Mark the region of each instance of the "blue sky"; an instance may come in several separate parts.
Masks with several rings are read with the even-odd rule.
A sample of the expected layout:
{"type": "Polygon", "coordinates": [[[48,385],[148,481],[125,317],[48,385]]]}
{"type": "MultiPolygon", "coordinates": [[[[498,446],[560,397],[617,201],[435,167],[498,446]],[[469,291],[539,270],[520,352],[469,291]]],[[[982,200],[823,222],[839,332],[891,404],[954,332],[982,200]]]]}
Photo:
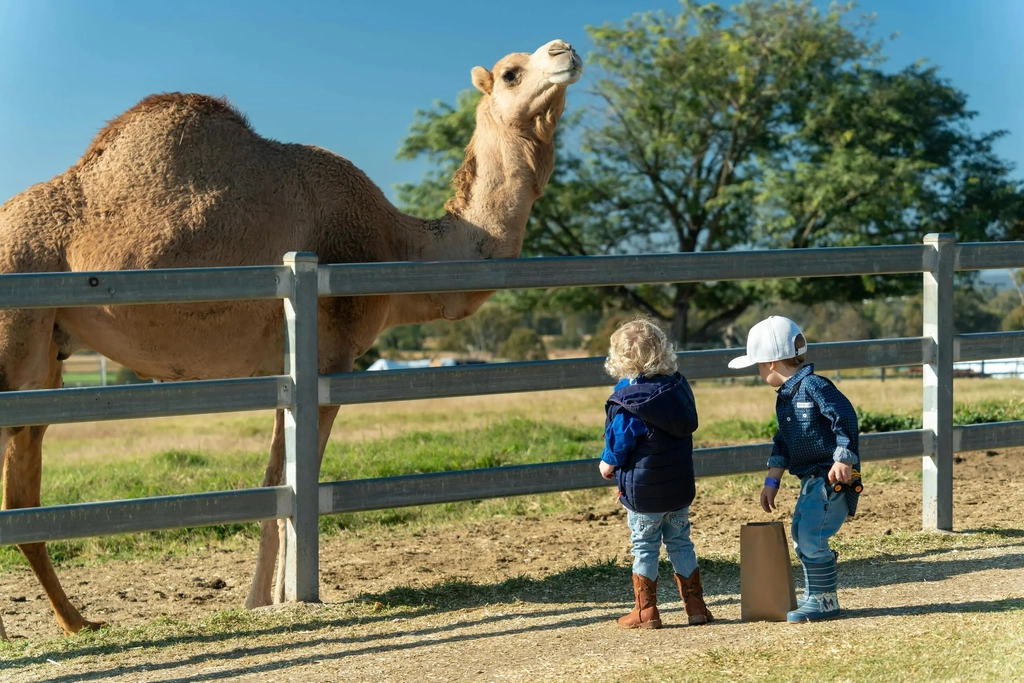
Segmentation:
{"type": "MultiPolygon", "coordinates": [[[[675,0],[518,0],[514,3],[392,1],[357,2],[194,1],[130,3],[124,0],[0,0],[0,203],[34,183],[49,179],[75,162],[102,124],[151,92],[182,90],[227,96],[247,114],[260,134],[286,141],[315,144],[350,158],[392,197],[394,183],[418,179],[423,166],[393,159],[417,108],[428,108],[435,99],[452,101],[459,90],[470,86],[469,71],[475,64],[490,66],[509,51],[531,51],[554,37],[571,41],[584,56],[590,48],[584,26],[619,21],[635,12],[654,9],[678,10],[675,0]]],[[[895,68],[924,57],[941,66],[941,73],[969,95],[978,130],[1006,129],[1012,134],[998,144],[1000,153],[1024,171],[1024,0],[865,0],[857,10],[878,15],[876,35],[902,34],[886,50],[895,68]]]]}

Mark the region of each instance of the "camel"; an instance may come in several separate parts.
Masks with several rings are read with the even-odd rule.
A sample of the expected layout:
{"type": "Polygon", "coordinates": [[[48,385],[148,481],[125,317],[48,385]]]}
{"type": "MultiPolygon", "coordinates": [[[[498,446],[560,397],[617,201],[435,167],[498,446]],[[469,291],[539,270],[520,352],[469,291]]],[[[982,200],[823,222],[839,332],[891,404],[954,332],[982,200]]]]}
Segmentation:
{"type": "MultiPolygon", "coordinates": [[[[554,133],[564,108],[567,87],[582,78],[582,60],[568,43],[555,39],[531,53],[510,53],[489,70],[479,65],[471,70],[472,84],[484,94],[476,110],[476,129],[452,182],[454,190],[443,217],[427,221],[401,213],[364,173],[343,157],[313,146],[283,143],[260,137],[229,101],[198,94],[153,94],[107,123],[75,165],[49,181],[31,187],[0,206],[0,274],[280,264],[286,252],[315,252],[323,264],[513,258],[520,256],[529,212],[551,176],[554,162],[554,133]]],[[[146,377],[166,381],[282,374],[284,309],[280,301],[237,301],[171,305],[142,305],[52,309],[0,310],[0,392],[62,387],[62,362],[78,349],[90,348],[146,377]]],[[[319,373],[347,372],[385,328],[442,318],[456,320],[473,314],[493,292],[456,293],[321,299],[319,303],[319,373]]],[[[39,506],[43,425],[0,429],[0,451],[3,455],[3,510],[39,506]]],[[[245,607],[253,608],[283,601],[282,520],[262,521],[257,563],[245,607]]],[[[105,625],[84,619],[62,589],[43,542],[19,546],[44,589],[60,627],[68,634],[105,625]]],[[[284,412],[277,410],[263,486],[280,485],[284,475],[284,412]]],[[[319,441],[321,461],[338,406],[319,408],[319,441]]]]}

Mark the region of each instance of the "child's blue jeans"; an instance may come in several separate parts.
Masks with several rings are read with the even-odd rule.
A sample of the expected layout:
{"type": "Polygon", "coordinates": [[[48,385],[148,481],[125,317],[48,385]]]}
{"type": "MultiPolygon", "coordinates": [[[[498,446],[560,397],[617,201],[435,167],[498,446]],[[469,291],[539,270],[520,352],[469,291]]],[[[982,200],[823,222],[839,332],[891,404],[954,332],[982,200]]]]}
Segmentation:
{"type": "Polygon", "coordinates": [[[633,572],[654,581],[658,580],[659,570],[658,563],[661,546],[664,542],[667,553],[676,573],[686,578],[690,577],[697,568],[697,560],[690,537],[690,524],[688,518],[688,507],[676,511],[661,513],[651,513],[637,512],[627,509],[627,520],[631,533],[632,553],[634,557],[633,572]]]}
{"type": "Polygon", "coordinates": [[[849,512],[844,491],[833,492],[823,477],[807,477],[802,480],[801,490],[794,511],[791,530],[794,547],[801,562],[818,563],[833,560],[828,541],[840,528],[847,518],[849,512]]]}

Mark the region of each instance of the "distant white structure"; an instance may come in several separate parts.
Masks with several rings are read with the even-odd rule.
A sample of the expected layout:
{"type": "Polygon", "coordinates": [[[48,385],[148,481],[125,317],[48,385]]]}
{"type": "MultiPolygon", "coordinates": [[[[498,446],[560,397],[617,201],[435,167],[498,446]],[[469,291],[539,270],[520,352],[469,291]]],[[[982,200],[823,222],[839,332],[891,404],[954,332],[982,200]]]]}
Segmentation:
{"type": "Polygon", "coordinates": [[[1024,358],[1010,358],[1006,359],[996,359],[980,361],[967,361],[954,363],[954,373],[958,370],[971,370],[976,373],[991,376],[997,378],[1017,378],[1024,379],[1024,358]]]}
{"type": "Polygon", "coordinates": [[[367,371],[402,369],[436,367],[447,367],[454,366],[458,364],[454,358],[431,359],[401,360],[395,360],[383,358],[379,358],[367,367],[367,371]]]}

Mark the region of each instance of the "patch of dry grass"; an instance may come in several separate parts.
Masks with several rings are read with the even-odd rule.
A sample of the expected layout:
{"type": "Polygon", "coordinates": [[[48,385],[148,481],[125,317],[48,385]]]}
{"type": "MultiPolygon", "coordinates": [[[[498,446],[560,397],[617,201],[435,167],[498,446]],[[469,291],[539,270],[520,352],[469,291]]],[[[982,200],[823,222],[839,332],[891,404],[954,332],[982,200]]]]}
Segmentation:
{"type": "MultiPolygon", "coordinates": [[[[446,431],[484,427],[511,416],[599,430],[604,422],[603,404],[609,392],[604,388],[406,401],[341,407],[330,438],[340,442],[378,438],[411,431],[446,431]]],[[[166,450],[179,449],[216,453],[262,451],[268,448],[273,422],[272,411],[56,425],[49,428],[44,448],[48,462],[68,462],[142,457],[166,450]]],[[[732,384],[701,380],[693,385],[702,425],[732,419],[767,420],[774,412],[774,392],[768,385],[739,382],[732,384]]],[[[913,379],[890,379],[883,383],[876,379],[845,379],[838,385],[854,404],[864,410],[878,412],[915,413],[921,410],[921,382],[913,379]]],[[[1024,396],[1024,380],[960,379],[955,382],[956,401],[1002,400],[1024,396]]]]}

